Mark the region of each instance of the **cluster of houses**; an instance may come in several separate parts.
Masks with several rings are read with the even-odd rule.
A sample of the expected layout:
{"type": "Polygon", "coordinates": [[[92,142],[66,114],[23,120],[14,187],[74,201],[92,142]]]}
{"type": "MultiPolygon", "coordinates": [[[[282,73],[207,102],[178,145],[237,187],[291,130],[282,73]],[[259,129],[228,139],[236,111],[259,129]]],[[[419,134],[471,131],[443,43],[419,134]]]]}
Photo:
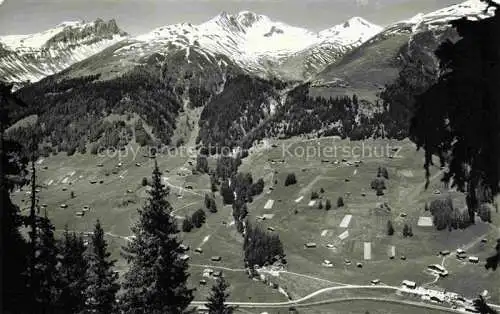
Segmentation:
{"type": "MultiPolygon", "coordinates": [[[[460,260],[464,260],[467,259],[467,255],[465,251],[465,250],[459,248],[459,249],[456,250],[456,258],[460,260]]],[[[475,264],[479,263],[479,258],[475,256],[468,256],[468,261],[475,264]]],[[[442,250],[444,251],[440,251],[440,255],[445,256],[450,255],[451,253],[451,252],[447,250],[442,250]]]]}
{"type": "MultiPolygon", "coordinates": [[[[464,260],[468,257],[467,256],[466,252],[462,249],[457,249],[456,254],[457,259],[464,260]]],[[[469,256],[468,259],[469,262],[472,263],[476,264],[479,263],[479,258],[475,256],[469,256]]]]}
{"type": "MultiPolygon", "coordinates": [[[[205,268],[202,275],[203,278],[210,278],[214,279],[219,278],[222,276],[222,272],[220,271],[216,271],[212,269],[208,268],[205,268]]],[[[201,285],[206,285],[207,281],[203,279],[200,282],[201,285]]]]}
{"type": "Polygon", "coordinates": [[[475,313],[480,313],[473,307],[473,300],[467,299],[454,292],[447,291],[443,288],[439,287],[425,288],[417,285],[415,282],[407,280],[403,280],[400,290],[402,292],[408,294],[412,296],[418,297],[423,300],[438,303],[446,303],[451,305],[455,308],[460,307],[466,312],[475,313]]]}

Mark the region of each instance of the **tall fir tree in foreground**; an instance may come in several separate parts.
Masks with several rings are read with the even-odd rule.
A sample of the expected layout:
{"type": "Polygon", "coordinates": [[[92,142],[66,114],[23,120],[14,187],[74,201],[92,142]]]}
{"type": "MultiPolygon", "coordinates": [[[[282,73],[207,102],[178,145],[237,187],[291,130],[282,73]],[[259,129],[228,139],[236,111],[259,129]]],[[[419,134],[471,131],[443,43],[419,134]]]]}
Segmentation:
{"type": "Polygon", "coordinates": [[[235,308],[231,306],[226,305],[227,300],[229,296],[228,290],[230,286],[226,280],[223,276],[216,280],[215,284],[212,288],[209,297],[207,298],[208,304],[207,302],[208,314],[231,314],[234,312],[235,308]]]}
{"type": "Polygon", "coordinates": [[[84,292],[85,286],[86,264],[84,257],[85,249],[83,238],[75,233],[70,233],[66,225],[63,237],[60,242],[61,267],[60,271],[62,283],[62,290],[60,298],[60,303],[63,311],[69,313],[79,313],[84,309],[85,303],[84,292]]]}
{"type": "Polygon", "coordinates": [[[30,286],[29,287],[33,297],[32,310],[39,313],[53,313],[60,310],[60,298],[63,285],[61,274],[61,259],[54,235],[54,228],[45,211],[44,216],[36,216],[37,231],[34,246],[35,251],[34,258],[29,261],[28,273],[30,286]]]}
{"type": "Polygon", "coordinates": [[[10,196],[10,192],[17,186],[22,185],[27,161],[21,154],[21,146],[16,142],[6,139],[4,135],[5,130],[11,122],[9,118],[9,109],[16,105],[23,105],[21,101],[15,98],[11,91],[12,86],[0,82],[0,223],[1,227],[0,236],[0,268],[2,271],[2,282],[1,291],[2,295],[0,312],[18,312],[26,308],[27,300],[26,278],[23,274],[25,270],[27,261],[26,257],[29,250],[26,242],[22,236],[19,229],[23,222],[18,206],[12,203],[10,196]]]}
{"type": "MultiPolygon", "coordinates": [[[[412,139],[416,142],[417,147],[425,149],[425,163],[427,179],[429,178],[433,155],[440,156],[449,167],[443,179],[447,183],[451,182],[461,191],[466,193],[469,223],[474,224],[476,213],[483,203],[494,203],[494,197],[500,193],[500,17],[500,4],[492,0],[480,0],[487,4],[486,12],[494,12],[492,17],[478,20],[461,19],[450,22],[462,38],[456,42],[447,41],[438,48],[436,55],[440,61],[441,75],[438,82],[417,98],[415,115],[412,121],[410,131],[412,139]]],[[[488,259],[487,268],[497,269],[500,260],[497,255],[488,259]]]]}
{"type": "Polygon", "coordinates": [[[88,250],[85,256],[87,265],[86,276],[86,286],[84,292],[86,313],[106,314],[116,312],[116,294],[119,289],[118,278],[118,274],[114,272],[113,268],[115,261],[110,259],[110,254],[107,249],[107,244],[104,236],[104,232],[98,219],[97,221],[91,239],[88,250]]]}
{"type": "Polygon", "coordinates": [[[26,301],[33,312],[50,313],[63,310],[61,297],[64,290],[69,291],[69,289],[64,289],[63,272],[63,257],[60,253],[59,247],[54,235],[54,227],[47,215],[47,211],[44,212],[44,216],[40,216],[40,208],[38,205],[39,196],[37,186],[37,176],[35,164],[38,152],[38,144],[36,135],[32,132],[29,150],[31,160],[30,199],[31,203],[29,216],[25,220],[25,226],[28,227],[29,243],[30,248],[27,260],[27,267],[24,274],[27,278],[27,285],[30,296],[26,301]]]}
{"type": "Polygon", "coordinates": [[[170,214],[172,209],[167,199],[168,191],[161,181],[161,173],[156,162],[152,177],[151,188],[148,199],[142,210],[139,210],[139,220],[132,229],[135,237],[124,249],[124,255],[130,264],[130,268],[125,275],[123,286],[125,290],[122,305],[123,312],[136,314],[143,313],[157,314],[172,313],[184,313],[193,299],[193,290],[187,287],[188,271],[188,264],[180,258],[184,251],[180,247],[181,243],[176,236],[179,231],[175,220],[170,214]]]}
{"type": "Polygon", "coordinates": [[[433,155],[439,156],[449,166],[443,179],[447,183],[451,182],[461,191],[466,192],[470,223],[474,223],[475,212],[483,202],[493,202],[493,197],[500,192],[500,14],[500,4],[490,0],[481,0],[488,4],[488,12],[495,12],[492,17],[475,21],[464,18],[450,22],[461,38],[457,42],[446,41],[436,50],[436,55],[439,60],[441,75],[437,83],[416,98],[416,112],[411,124],[410,134],[417,146],[425,150],[425,164],[428,178],[433,155]]]}

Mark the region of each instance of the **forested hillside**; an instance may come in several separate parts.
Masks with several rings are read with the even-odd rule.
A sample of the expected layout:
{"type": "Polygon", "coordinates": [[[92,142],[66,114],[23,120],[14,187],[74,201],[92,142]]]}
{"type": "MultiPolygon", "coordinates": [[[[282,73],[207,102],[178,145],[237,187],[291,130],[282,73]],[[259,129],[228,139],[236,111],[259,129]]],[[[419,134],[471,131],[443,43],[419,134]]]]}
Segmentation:
{"type": "Polygon", "coordinates": [[[285,138],[307,134],[318,136],[338,135],[344,138],[348,137],[357,140],[370,137],[385,136],[381,123],[388,114],[380,108],[364,100],[359,100],[357,95],[333,98],[313,97],[309,95],[309,84],[303,84],[293,88],[288,84],[280,84],[244,76],[240,76],[227,83],[224,91],[207,104],[201,116],[199,141],[204,145],[214,147],[220,146],[231,147],[240,146],[246,148],[251,147],[253,142],[268,137],[278,137],[285,138]]]}
{"type": "Polygon", "coordinates": [[[273,115],[274,108],[276,108],[280,99],[280,89],[286,87],[284,83],[277,81],[269,81],[245,75],[241,75],[227,81],[223,92],[215,97],[207,104],[202,113],[199,122],[200,128],[199,141],[208,146],[218,146],[233,147],[238,146],[243,137],[273,115]]]}
{"type": "MultiPolygon", "coordinates": [[[[77,149],[83,153],[86,143],[97,143],[104,148],[113,147],[117,148],[126,143],[128,136],[122,136],[123,123],[114,127],[109,127],[104,119],[111,114],[128,115],[135,113],[144,119],[152,128],[153,134],[164,143],[168,143],[173,130],[178,112],[182,105],[172,88],[163,82],[159,75],[152,75],[156,71],[160,72],[154,66],[149,65],[137,67],[132,71],[118,78],[107,81],[96,81],[100,76],[89,76],[76,79],[64,79],[59,81],[52,77],[43,80],[39,83],[23,88],[18,94],[30,107],[21,112],[17,112],[18,118],[32,114],[39,115],[37,133],[41,134],[54,150],[72,153],[77,149]]],[[[13,133],[14,138],[25,139],[23,129],[18,129],[13,133]]]]}

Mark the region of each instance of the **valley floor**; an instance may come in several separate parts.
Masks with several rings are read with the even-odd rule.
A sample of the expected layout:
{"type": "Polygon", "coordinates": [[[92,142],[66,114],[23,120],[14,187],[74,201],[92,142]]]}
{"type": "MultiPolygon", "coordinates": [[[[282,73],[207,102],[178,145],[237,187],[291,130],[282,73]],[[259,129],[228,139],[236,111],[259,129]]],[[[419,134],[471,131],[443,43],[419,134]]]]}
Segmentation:
{"type": "MultiPolygon", "coordinates": [[[[276,140],[251,152],[240,167],[240,172],[251,172],[255,181],[262,177],[265,181],[265,191],[249,205],[249,218],[278,233],[284,245],[288,266],[287,271],[265,273],[266,280],[279,286],[277,290],[259,281],[250,280],[243,267],[243,239],[234,226],[231,206],[223,206],[217,193],[218,213],[207,213],[207,221],[201,228],[179,235],[189,247],[191,284],[197,287],[195,300],[204,301],[214,280],[202,277],[206,268],[223,271],[231,285],[231,302],[273,303],[299,299],[325,288],[353,285],[370,286],[373,279],[380,279],[379,285],[399,287],[404,279],[431,289],[443,288],[471,299],[487,289],[491,303],[500,303],[500,272],[485,271],[484,259],[493,252],[493,244],[500,235],[499,213],[493,212],[493,223],[487,224],[480,221],[465,230],[437,231],[431,226],[418,226],[419,217],[430,217],[429,212],[424,212],[425,203],[437,197],[452,196],[455,206],[465,207],[463,194],[446,189],[440,181],[442,171],[438,168],[432,169],[430,186],[426,189],[422,154],[408,141],[392,142],[380,141],[351,142],[325,138],[310,140],[296,138],[288,140],[276,140]],[[378,197],[369,186],[379,166],[386,167],[389,173],[385,195],[378,197]],[[456,259],[454,253],[457,248],[465,249],[468,255],[478,256],[480,262],[476,264],[456,259]],[[433,275],[426,270],[429,264],[440,264],[450,272],[444,279],[433,275]],[[401,148],[396,156],[367,154],[371,150],[388,146],[393,155],[401,148]],[[298,183],[288,187],[283,186],[287,173],[295,173],[298,183]],[[402,237],[404,223],[412,226],[414,237],[402,237]],[[387,220],[392,220],[395,231],[393,236],[387,236],[387,220]],[[315,148],[317,153],[308,157],[297,153],[315,148]],[[314,190],[321,195],[313,205],[310,198],[314,190]],[[343,197],[346,206],[337,209],[337,197],[343,197]],[[366,155],[356,159],[351,152],[366,151],[366,155]],[[326,154],[325,147],[333,147],[338,155],[326,154]],[[327,198],[332,202],[332,209],[328,211],[324,208],[327,198]],[[316,248],[305,249],[304,243],[315,242],[316,248]],[[445,257],[438,255],[441,250],[449,250],[452,254],[445,257]],[[221,256],[221,262],[211,262],[211,256],[221,256]],[[204,250],[202,254],[193,253],[198,246],[204,250]],[[200,279],[207,279],[207,286],[199,285],[200,279]],[[333,267],[321,266],[329,260],[333,267]],[[380,208],[385,202],[390,209],[380,208]],[[395,259],[389,259],[394,249],[395,259]],[[318,209],[321,201],[324,209],[318,209]],[[355,267],[362,262],[362,268],[355,267]]],[[[101,220],[120,273],[128,268],[119,254],[131,233],[130,229],[146,196],[146,188],[141,185],[142,178],[151,176],[153,161],[142,153],[135,154],[132,146],[128,154],[102,157],[88,155],[52,156],[38,162],[40,183],[44,186],[40,193],[40,204],[47,205],[49,215],[59,232],[67,225],[70,230],[90,232],[97,218],[101,220]],[[91,208],[83,217],[75,216],[85,205],[91,208]]],[[[422,313],[442,313],[439,308],[420,308],[415,305],[391,302],[381,304],[376,298],[421,302],[415,298],[403,298],[394,291],[360,290],[355,293],[340,289],[317,295],[307,300],[311,305],[306,308],[297,307],[300,313],[422,313]]],[[[179,220],[203,206],[204,195],[210,191],[209,175],[192,174],[191,169],[195,163],[195,156],[168,156],[158,157],[158,163],[170,192],[169,199],[179,220]]],[[[287,308],[240,308],[239,313],[289,313],[287,308]]],[[[30,198],[25,191],[16,191],[13,198],[25,211],[30,198]]],[[[216,163],[210,159],[209,163],[212,168],[216,163]]]]}

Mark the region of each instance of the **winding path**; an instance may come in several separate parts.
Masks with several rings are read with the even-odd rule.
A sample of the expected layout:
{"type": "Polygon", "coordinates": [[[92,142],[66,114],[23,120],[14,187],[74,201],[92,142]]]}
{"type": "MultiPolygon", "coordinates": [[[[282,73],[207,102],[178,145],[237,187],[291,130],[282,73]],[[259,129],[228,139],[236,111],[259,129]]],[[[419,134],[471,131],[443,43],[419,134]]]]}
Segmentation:
{"type": "MultiPolygon", "coordinates": [[[[338,298],[306,303],[304,302],[325,293],[341,290],[355,290],[359,289],[380,290],[399,291],[400,287],[388,286],[347,285],[343,286],[324,288],[316,291],[306,296],[299,299],[283,302],[255,303],[256,302],[228,302],[225,304],[245,308],[284,308],[292,306],[299,307],[310,307],[322,305],[352,301],[369,301],[390,303],[406,305],[438,310],[451,313],[464,313],[461,310],[422,302],[403,300],[389,298],[367,297],[360,297],[338,298]]],[[[206,301],[194,301],[190,304],[194,306],[206,305],[206,301]]],[[[489,304],[491,307],[499,309],[500,306],[495,304],[489,304]]]]}
{"type": "MultiPolygon", "coordinates": [[[[354,290],[359,289],[382,290],[398,291],[400,287],[386,286],[360,285],[346,285],[344,286],[340,286],[324,288],[316,291],[304,297],[294,300],[282,302],[266,303],[242,302],[227,302],[228,305],[232,305],[242,307],[250,307],[259,308],[293,306],[297,305],[315,297],[322,294],[334,291],[341,290],[354,290]]],[[[206,301],[193,301],[191,305],[202,305],[206,304],[206,301]]]]}

